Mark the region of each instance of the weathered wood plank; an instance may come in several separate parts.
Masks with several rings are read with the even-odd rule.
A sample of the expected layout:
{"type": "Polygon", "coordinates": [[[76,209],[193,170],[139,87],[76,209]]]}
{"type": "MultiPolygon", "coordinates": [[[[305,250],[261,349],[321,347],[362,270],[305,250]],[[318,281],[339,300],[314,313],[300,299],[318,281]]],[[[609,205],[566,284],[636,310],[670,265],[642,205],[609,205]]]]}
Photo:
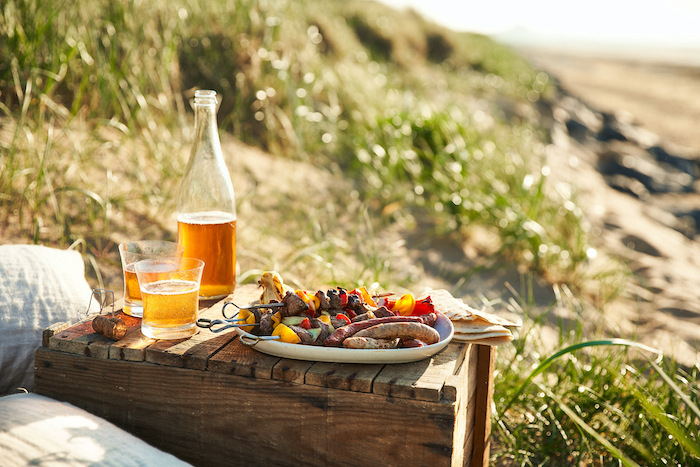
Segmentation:
{"type": "Polygon", "coordinates": [[[456,343],[455,345],[461,346],[461,349],[454,360],[453,375],[448,375],[443,386],[443,391],[442,398],[447,402],[456,402],[462,384],[464,384],[466,372],[470,370],[469,361],[468,359],[471,349],[469,344],[456,343]]]}
{"type": "Polygon", "coordinates": [[[301,360],[289,359],[285,359],[283,358],[273,367],[272,378],[277,380],[299,384],[304,384],[305,374],[313,364],[313,362],[301,360]]]}
{"type": "MultiPolygon", "coordinates": [[[[235,338],[235,328],[226,329],[218,333],[214,333],[207,329],[197,328],[197,333],[187,339],[167,340],[160,340],[145,348],[145,361],[158,364],[177,367],[204,370],[210,357],[229,342],[235,338]]],[[[230,296],[218,302],[203,302],[197,318],[218,319],[223,319],[221,311],[225,302],[233,297],[230,296]]]]}
{"type": "Polygon", "coordinates": [[[350,364],[317,362],[307,372],[305,378],[305,384],[326,387],[334,389],[368,393],[372,392],[372,385],[374,380],[385,365],[375,364],[370,365],[362,364],[350,364]]]}
{"type": "Polygon", "coordinates": [[[37,353],[36,392],[86,409],[113,422],[153,445],[196,465],[279,465],[346,466],[367,465],[443,467],[451,464],[454,418],[454,405],[387,397],[379,395],[336,390],[318,386],[291,384],[284,381],[256,379],[149,364],[90,358],[39,349],[37,353]]]}
{"type": "Polygon", "coordinates": [[[456,466],[469,465],[471,458],[471,443],[473,439],[473,426],[474,420],[473,407],[469,408],[470,395],[474,393],[473,387],[476,376],[477,351],[475,345],[467,344],[463,354],[464,360],[458,369],[458,373],[447,378],[443,392],[443,402],[453,399],[444,395],[454,391],[455,396],[453,403],[455,407],[456,419],[455,417],[454,449],[452,459],[452,465],[456,466]]]}
{"type": "MultiPolygon", "coordinates": [[[[92,327],[92,321],[93,317],[91,316],[69,327],[63,329],[50,335],[52,327],[48,328],[42,338],[48,338],[48,347],[53,350],[80,355],[92,356],[96,358],[109,358],[109,348],[116,342],[98,333],[95,333],[92,327]]],[[[134,326],[136,322],[140,322],[140,320],[131,317],[118,310],[113,316],[123,319],[128,326],[134,326]]]]}
{"type": "Polygon", "coordinates": [[[92,328],[92,319],[79,322],[79,323],[49,337],[49,347],[50,349],[73,354],[91,356],[98,358],[107,358],[109,353],[109,347],[115,342],[102,335],[94,332],[92,328]]]}
{"type": "Polygon", "coordinates": [[[54,350],[81,355],[85,355],[85,346],[81,343],[76,345],[72,343],[73,340],[85,335],[94,333],[90,320],[83,320],[55,334],[49,338],[49,349],[54,350]]]}
{"type": "Polygon", "coordinates": [[[209,359],[207,369],[212,372],[263,379],[271,379],[274,366],[280,361],[279,357],[270,356],[256,351],[240,342],[240,339],[236,338],[225,346],[222,349],[209,359]]]}
{"type": "Polygon", "coordinates": [[[145,361],[145,349],[156,341],[155,339],[145,336],[141,332],[140,319],[138,319],[139,324],[129,328],[125,337],[112,345],[109,354],[109,359],[132,361],[140,362],[145,361]]]}
{"type": "MultiPolygon", "coordinates": [[[[262,292],[262,290],[260,286],[256,284],[244,284],[240,285],[237,285],[232,297],[230,300],[239,305],[245,305],[255,300],[259,300],[262,292]]],[[[233,314],[233,310],[229,309],[232,307],[227,307],[226,313],[228,317],[233,314]]]]}
{"type": "Polygon", "coordinates": [[[71,326],[69,322],[59,322],[53,324],[47,328],[42,332],[42,347],[49,347],[49,339],[57,333],[63,331],[67,329],[71,326]]]}
{"type": "Polygon", "coordinates": [[[463,345],[457,344],[449,344],[445,349],[430,358],[416,362],[386,366],[375,379],[373,386],[373,393],[388,396],[438,402],[442,396],[442,391],[446,378],[454,373],[456,360],[463,350],[463,345]]]}
{"type": "Polygon", "coordinates": [[[475,467],[488,466],[490,449],[491,411],[491,402],[493,395],[493,371],[495,363],[495,348],[490,346],[478,345],[478,357],[476,374],[474,418],[474,439],[472,460],[471,465],[475,467]]]}

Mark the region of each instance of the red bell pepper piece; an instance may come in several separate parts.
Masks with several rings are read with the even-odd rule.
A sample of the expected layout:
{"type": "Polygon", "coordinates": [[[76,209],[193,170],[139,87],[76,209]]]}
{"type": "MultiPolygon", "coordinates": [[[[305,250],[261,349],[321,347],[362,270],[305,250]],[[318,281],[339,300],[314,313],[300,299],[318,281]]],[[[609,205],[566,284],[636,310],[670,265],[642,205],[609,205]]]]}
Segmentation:
{"type": "Polygon", "coordinates": [[[300,328],[301,327],[308,330],[309,328],[310,330],[312,326],[309,318],[305,318],[300,324],[300,328]]]}
{"type": "Polygon", "coordinates": [[[347,293],[346,290],[340,287],[338,287],[338,292],[341,302],[341,306],[344,307],[347,305],[347,301],[348,301],[347,297],[347,293]]]}
{"type": "Polygon", "coordinates": [[[435,312],[435,308],[430,296],[426,297],[426,298],[419,301],[416,301],[415,306],[413,310],[412,315],[422,315],[435,312]]]}
{"type": "Polygon", "coordinates": [[[343,310],[345,314],[350,317],[350,319],[354,318],[358,315],[351,309],[347,308],[343,310]]]}

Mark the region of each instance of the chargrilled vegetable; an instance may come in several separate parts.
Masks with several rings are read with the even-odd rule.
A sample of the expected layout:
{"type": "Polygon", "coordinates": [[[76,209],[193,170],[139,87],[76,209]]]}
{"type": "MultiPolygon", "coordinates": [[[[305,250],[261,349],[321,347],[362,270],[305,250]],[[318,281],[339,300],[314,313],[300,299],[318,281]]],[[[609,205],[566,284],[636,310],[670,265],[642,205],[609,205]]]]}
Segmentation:
{"type": "Polygon", "coordinates": [[[440,334],[433,328],[437,317],[430,297],[417,302],[411,294],[405,294],[396,301],[385,298],[388,294],[373,297],[363,286],[349,291],[341,287],[314,293],[304,290],[294,290],[285,285],[280,275],[274,271],[268,271],[262,274],[259,284],[264,288],[260,300],[263,304],[280,303],[280,307],[273,310],[271,305],[266,311],[249,312],[246,321],[256,334],[280,336],[280,342],[311,345],[342,346],[349,348],[374,349],[423,346],[433,344],[440,340],[440,334]],[[379,303],[373,299],[379,298],[379,303]]]}
{"type": "Polygon", "coordinates": [[[267,304],[274,301],[278,302],[282,302],[288,290],[289,291],[293,292],[292,288],[285,285],[281,276],[276,271],[265,271],[262,275],[258,283],[263,289],[260,299],[261,304],[267,304]]]}

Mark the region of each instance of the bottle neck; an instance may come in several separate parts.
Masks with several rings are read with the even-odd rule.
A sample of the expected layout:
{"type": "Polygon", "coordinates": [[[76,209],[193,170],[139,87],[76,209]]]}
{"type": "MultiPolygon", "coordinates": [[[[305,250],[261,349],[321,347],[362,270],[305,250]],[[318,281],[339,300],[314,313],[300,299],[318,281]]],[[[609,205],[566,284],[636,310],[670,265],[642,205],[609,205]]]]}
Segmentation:
{"type": "Polygon", "coordinates": [[[216,107],[214,103],[202,103],[196,100],[194,105],[195,113],[195,142],[201,144],[208,146],[220,146],[216,116],[216,107]]]}

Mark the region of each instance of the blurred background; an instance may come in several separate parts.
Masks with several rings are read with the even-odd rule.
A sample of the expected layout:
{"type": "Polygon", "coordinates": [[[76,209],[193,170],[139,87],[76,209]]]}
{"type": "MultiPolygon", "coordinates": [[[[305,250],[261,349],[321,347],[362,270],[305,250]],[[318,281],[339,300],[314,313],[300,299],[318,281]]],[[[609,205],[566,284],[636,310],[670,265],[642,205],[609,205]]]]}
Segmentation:
{"type": "Polygon", "coordinates": [[[700,409],[677,396],[677,384],[698,403],[700,372],[700,148],[700,5],[697,0],[482,1],[236,0],[2,0],[0,12],[0,243],[33,243],[81,251],[91,284],[121,293],[123,285],[117,244],[130,239],[175,239],[176,197],[192,144],[194,89],[215,89],[220,95],[218,119],[223,149],[237,195],[237,273],[239,284],[256,282],[263,270],[277,270],[295,288],[315,289],[319,284],[356,285],[397,292],[444,288],[474,306],[522,318],[523,328],[513,345],[499,349],[494,419],[493,465],[698,465],[700,409]],[[530,384],[529,376],[557,350],[608,337],[628,338],[667,351],[664,366],[676,383],[669,391],[657,366],[608,347],[562,359],[530,384]]]}
{"type": "Polygon", "coordinates": [[[457,31],[475,32],[491,36],[499,41],[521,47],[526,46],[560,50],[595,51],[602,54],[628,54],[641,57],[666,58],[670,59],[683,55],[690,61],[700,65],[700,3],[693,0],[591,0],[583,3],[546,0],[523,2],[512,0],[502,0],[487,2],[444,0],[382,0],[386,4],[398,8],[412,8],[436,22],[457,31]],[[674,49],[677,53],[670,53],[670,49],[674,49]]]}

